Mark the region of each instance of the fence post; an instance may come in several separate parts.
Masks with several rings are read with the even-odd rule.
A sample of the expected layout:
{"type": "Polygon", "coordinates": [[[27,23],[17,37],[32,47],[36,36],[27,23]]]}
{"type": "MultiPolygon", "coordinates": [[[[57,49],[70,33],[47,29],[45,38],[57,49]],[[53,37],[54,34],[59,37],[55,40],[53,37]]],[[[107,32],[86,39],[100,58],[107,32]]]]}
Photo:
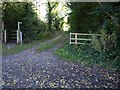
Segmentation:
{"type": "Polygon", "coordinates": [[[70,46],[71,44],[71,31],[70,33],[70,46]]]}
{"type": "Polygon", "coordinates": [[[95,37],[94,34],[91,34],[92,38],[93,41],[95,37]]]}
{"type": "Polygon", "coordinates": [[[21,43],[20,42],[20,32],[21,31],[17,30],[17,44],[21,43]]]}
{"type": "Polygon", "coordinates": [[[6,37],[6,30],[4,30],[4,38],[5,44],[7,42],[6,37]]]}
{"type": "Polygon", "coordinates": [[[1,36],[0,39],[2,43],[4,40],[3,36],[4,38],[4,33],[3,28],[0,32],[1,36]]]}
{"type": "Polygon", "coordinates": [[[75,45],[77,45],[77,33],[75,33],[75,45]]]}
{"type": "Polygon", "coordinates": [[[18,45],[21,41],[21,39],[20,32],[21,32],[20,29],[20,24],[22,24],[22,22],[18,22],[18,26],[17,33],[17,43],[18,45]]]}
{"type": "Polygon", "coordinates": [[[22,32],[20,30],[20,42],[22,45],[22,32]]]}

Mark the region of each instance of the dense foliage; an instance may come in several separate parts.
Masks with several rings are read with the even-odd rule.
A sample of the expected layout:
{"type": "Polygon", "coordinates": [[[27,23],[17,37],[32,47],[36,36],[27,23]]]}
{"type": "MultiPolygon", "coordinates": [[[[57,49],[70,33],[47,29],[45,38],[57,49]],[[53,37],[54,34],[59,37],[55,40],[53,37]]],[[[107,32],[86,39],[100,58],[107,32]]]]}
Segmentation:
{"type": "Polygon", "coordinates": [[[71,11],[72,11],[69,18],[69,22],[71,27],[71,32],[86,32],[93,31],[97,31],[98,26],[100,26],[99,19],[99,17],[95,15],[90,15],[89,12],[91,9],[97,5],[97,3],[86,3],[74,2],[70,2],[72,3],[68,3],[68,7],[70,7],[71,11]]]}
{"type": "MultiPolygon", "coordinates": [[[[47,23],[46,23],[42,21],[37,17],[37,13],[35,12],[35,8],[33,4],[34,3],[28,2],[21,2],[23,3],[17,2],[4,2],[3,5],[3,16],[5,17],[3,17],[5,29],[6,29],[8,34],[7,35],[7,40],[8,42],[11,36],[10,37],[10,33],[17,30],[17,25],[18,21],[22,22],[21,29],[21,30],[23,33],[24,40],[27,41],[25,40],[29,41],[37,39],[41,39],[46,38],[51,35],[49,35],[51,31],[52,30],[48,30],[48,28],[46,27],[48,27],[47,23]]],[[[51,14],[50,17],[52,16],[51,14]]]]}
{"type": "Polygon", "coordinates": [[[65,45],[65,47],[58,50],[57,53],[60,57],[66,58],[81,62],[85,62],[88,64],[95,64],[104,66],[110,68],[115,68],[118,70],[120,70],[120,35],[120,29],[119,31],[120,25],[120,3],[103,3],[99,2],[93,3],[82,3],[70,2],[72,3],[68,3],[68,7],[71,9],[71,13],[69,17],[69,23],[71,27],[70,31],[73,32],[81,32],[88,33],[90,32],[95,33],[99,33],[100,35],[100,37],[93,35],[93,37],[91,45],[79,46],[69,45],[65,45]]]}
{"type": "Polygon", "coordinates": [[[40,39],[48,38],[52,37],[52,35],[56,33],[56,31],[60,31],[60,26],[58,14],[56,14],[53,12],[55,8],[56,8],[58,4],[57,2],[53,3],[52,2],[48,2],[47,7],[48,5],[47,10],[48,12],[47,17],[48,17],[47,19],[48,23],[41,21],[38,17],[36,12],[35,11],[36,8],[35,7],[32,2],[21,2],[23,3],[17,2],[4,2],[3,5],[3,17],[5,29],[7,30],[7,40],[8,42],[11,38],[10,34],[12,33],[10,32],[15,32],[17,29],[17,25],[18,21],[22,22],[21,29],[21,30],[23,33],[23,37],[25,41],[37,40],[40,39]],[[47,37],[49,36],[50,36],[50,37],[47,37]]]}
{"type": "Polygon", "coordinates": [[[71,10],[72,11],[69,18],[69,22],[71,27],[71,31],[74,32],[87,32],[91,31],[93,32],[97,32],[102,29],[100,28],[105,28],[106,30],[110,32],[116,29],[116,26],[118,25],[117,29],[118,27],[119,29],[119,19],[120,19],[119,17],[120,13],[119,15],[119,10],[120,6],[119,3],[92,3],[71,2],[72,3],[68,3],[68,6],[71,10]]]}
{"type": "Polygon", "coordinates": [[[106,68],[112,70],[120,70],[120,60],[119,62],[120,56],[120,46],[119,48],[115,48],[106,53],[107,52],[100,52],[95,49],[92,45],[76,45],[78,46],[74,45],[68,45],[68,41],[67,43],[65,43],[63,47],[58,49],[58,50],[55,51],[55,54],[64,59],[68,61],[77,62],[78,62],[84,65],[91,66],[98,66],[106,68]]]}

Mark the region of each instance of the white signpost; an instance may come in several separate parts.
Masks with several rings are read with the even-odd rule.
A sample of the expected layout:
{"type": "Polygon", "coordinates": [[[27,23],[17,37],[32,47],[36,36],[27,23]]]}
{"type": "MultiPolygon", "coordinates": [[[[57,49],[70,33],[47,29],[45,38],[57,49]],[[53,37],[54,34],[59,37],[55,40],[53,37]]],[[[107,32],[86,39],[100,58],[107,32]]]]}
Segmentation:
{"type": "Polygon", "coordinates": [[[20,30],[20,42],[22,45],[22,32],[20,30]]]}
{"type": "Polygon", "coordinates": [[[7,42],[6,37],[6,30],[4,30],[4,38],[5,44],[7,42]]]}
{"type": "Polygon", "coordinates": [[[22,22],[18,22],[18,26],[17,33],[17,44],[21,43],[22,45],[22,32],[20,30],[20,24],[22,24],[22,22]]]}

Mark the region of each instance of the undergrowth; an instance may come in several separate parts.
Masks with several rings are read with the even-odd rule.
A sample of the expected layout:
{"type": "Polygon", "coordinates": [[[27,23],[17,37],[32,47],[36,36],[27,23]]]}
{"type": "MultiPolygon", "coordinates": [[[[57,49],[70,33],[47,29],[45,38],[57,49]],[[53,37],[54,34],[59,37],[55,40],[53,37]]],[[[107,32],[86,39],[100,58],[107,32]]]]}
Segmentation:
{"type": "Polygon", "coordinates": [[[58,49],[58,50],[55,51],[55,54],[59,56],[59,57],[64,59],[68,61],[77,62],[78,62],[85,65],[91,65],[89,66],[95,65],[100,66],[105,68],[110,69],[116,70],[117,68],[119,71],[120,67],[120,47],[117,47],[113,49],[108,52],[100,52],[98,51],[90,45],[69,45],[68,42],[66,42],[63,47],[58,49]]]}

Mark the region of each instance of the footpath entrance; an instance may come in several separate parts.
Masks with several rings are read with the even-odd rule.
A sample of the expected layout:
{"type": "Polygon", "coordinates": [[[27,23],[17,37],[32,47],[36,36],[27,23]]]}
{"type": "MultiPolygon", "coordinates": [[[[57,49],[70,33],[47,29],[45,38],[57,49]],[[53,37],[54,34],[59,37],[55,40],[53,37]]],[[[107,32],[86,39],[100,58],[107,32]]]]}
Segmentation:
{"type": "Polygon", "coordinates": [[[5,30],[3,32],[3,36],[2,34],[3,38],[3,42],[7,43],[11,42],[9,43],[13,43],[22,44],[23,38],[22,32],[21,32],[20,28],[20,24],[23,24],[20,22],[18,22],[18,29],[16,30],[11,31],[5,30]]]}

